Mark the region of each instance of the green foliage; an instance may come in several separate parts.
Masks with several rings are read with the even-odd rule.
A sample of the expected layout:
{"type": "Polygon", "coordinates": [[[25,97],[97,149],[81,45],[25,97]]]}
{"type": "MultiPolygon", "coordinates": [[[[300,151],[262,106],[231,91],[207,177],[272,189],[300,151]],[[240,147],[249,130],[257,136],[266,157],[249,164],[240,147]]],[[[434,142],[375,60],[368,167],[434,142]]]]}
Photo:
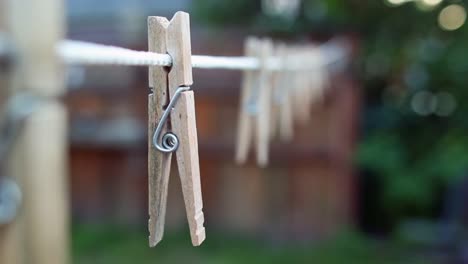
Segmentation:
{"type": "Polygon", "coordinates": [[[259,264],[302,263],[340,264],[345,263],[367,264],[376,263],[382,264],[389,263],[409,263],[413,264],[422,263],[431,263],[430,259],[425,256],[410,255],[403,246],[392,242],[385,243],[367,239],[353,232],[347,232],[330,241],[316,245],[302,243],[301,245],[291,243],[285,244],[266,245],[260,242],[243,238],[236,238],[228,236],[222,236],[211,233],[202,246],[198,248],[192,247],[187,232],[177,236],[166,235],[162,243],[153,249],[148,247],[146,239],[146,232],[140,232],[123,228],[111,227],[88,227],[75,228],[73,235],[73,263],[81,264],[90,263],[94,264],[161,263],[251,263],[259,264]]]}
{"type": "Polygon", "coordinates": [[[206,0],[201,1],[196,1],[194,7],[196,15],[199,21],[211,24],[218,25],[235,24],[244,26],[252,23],[253,18],[256,13],[260,10],[260,3],[257,1],[242,0],[236,1],[228,1],[206,0]]]}
{"type": "Polygon", "coordinates": [[[360,39],[361,51],[356,61],[358,77],[362,82],[365,93],[365,102],[363,128],[363,138],[360,144],[357,159],[359,165],[373,170],[382,182],[384,189],[381,202],[391,216],[397,219],[410,215],[424,215],[430,212],[437,197],[436,192],[462,175],[468,164],[468,106],[465,102],[468,98],[468,25],[450,33],[439,28],[438,17],[440,10],[449,4],[456,3],[466,5],[466,1],[453,1],[445,0],[439,5],[429,10],[423,10],[415,3],[407,3],[397,7],[390,6],[383,0],[303,0],[300,14],[296,19],[290,20],[267,16],[261,12],[260,1],[242,0],[199,0],[195,2],[198,17],[216,27],[225,27],[242,23],[251,29],[272,34],[280,33],[290,38],[298,38],[311,33],[323,33],[331,36],[340,33],[351,33],[360,39]],[[412,111],[411,100],[419,91],[427,91],[436,94],[442,91],[452,94],[457,102],[456,112],[447,117],[433,115],[421,116],[412,111]]]}

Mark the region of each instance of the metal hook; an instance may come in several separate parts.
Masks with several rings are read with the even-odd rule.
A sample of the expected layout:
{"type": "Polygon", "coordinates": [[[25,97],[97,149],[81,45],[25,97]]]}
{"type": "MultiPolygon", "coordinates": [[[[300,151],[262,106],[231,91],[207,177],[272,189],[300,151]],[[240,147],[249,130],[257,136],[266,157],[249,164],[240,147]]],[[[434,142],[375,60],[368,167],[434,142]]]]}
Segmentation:
{"type": "Polygon", "coordinates": [[[156,149],[164,153],[171,153],[177,150],[179,143],[179,139],[174,133],[170,132],[165,133],[162,137],[162,142],[163,143],[159,144],[159,138],[161,137],[161,133],[165,123],[167,122],[169,115],[181,94],[183,92],[190,90],[191,88],[187,86],[181,86],[175,92],[160,120],[153,136],[153,143],[156,149]]]}

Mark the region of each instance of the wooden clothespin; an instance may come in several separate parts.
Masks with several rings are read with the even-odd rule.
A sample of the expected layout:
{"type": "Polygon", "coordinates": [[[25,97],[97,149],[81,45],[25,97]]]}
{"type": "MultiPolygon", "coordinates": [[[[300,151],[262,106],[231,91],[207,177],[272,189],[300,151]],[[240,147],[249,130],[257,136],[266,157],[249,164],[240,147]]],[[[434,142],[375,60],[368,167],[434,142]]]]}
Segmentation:
{"type": "Polygon", "coordinates": [[[236,148],[236,161],[241,164],[246,162],[252,143],[255,142],[257,158],[257,162],[262,168],[268,164],[268,156],[270,136],[270,122],[271,100],[271,88],[270,69],[268,69],[268,60],[272,53],[272,45],[271,41],[252,38],[248,38],[245,44],[246,56],[251,57],[255,57],[259,59],[260,68],[257,70],[249,70],[245,71],[241,89],[241,98],[238,125],[238,136],[236,148]]]}
{"type": "Polygon", "coordinates": [[[274,56],[275,61],[279,63],[279,68],[274,70],[270,75],[271,83],[271,90],[272,88],[271,94],[272,100],[271,104],[270,125],[270,139],[273,140],[277,135],[279,130],[280,118],[280,111],[282,103],[282,98],[285,92],[284,87],[282,87],[281,81],[282,73],[284,72],[282,68],[284,64],[282,64],[281,58],[280,54],[281,44],[274,44],[273,49],[272,56],[274,56]]]}
{"type": "Polygon", "coordinates": [[[279,131],[280,139],[285,142],[291,141],[293,137],[294,125],[292,106],[292,100],[291,79],[291,71],[288,67],[289,63],[289,55],[288,48],[283,44],[278,47],[277,55],[280,59],[282,64],[284,66],[282,70],[279,74],[277,82],[281,101],[279,115],[279,131]]]}
{"type": "Polygon", "coordinates": [[[287,48],[285,44],[277,44],[274,48],[274,55],[281,67],[272,73],[272,106],[270,122],[271,129],[270,132],[270,137],[273,138],[278,134],[281,140],[287,142],[292,139],[293,131],[293,123],[290,96],[290,89],[289,77],[290,73],[288,67],[287,48]]]}
{"type": "Polygon", "coordinates": [[[257,162],[260,167],[266,167],[268,164],[269,144],[271,139],[270,134],[271,125],[270,124],[271,120],[272,100],[272,70],[270,69],[269,60],[273,54],[273,42],[269,39],[264,39],[261,43],[259,56],[260,62],[259,85],[258,110],[257,119],[257,133],[256,137],[257,149],[257,162]]]}
{"type": "MultiPolygon", "coordinates": [[[[236,153],[236,162],[243,165],[247,160],[249,151],[253,142],[253,130],[255,121],[257,96],[258,90],[257,83],[258,85],[258,74],[259,70],[246,70],[243,74],[243,78],[241,86],[240,104],[239,108],[236,153]]],[[[244,44],[245,56],[250,57],[258,57],[258,42],[260,41],[253,37],[250,37],[245,40],[244,44]]]]}
{"type": "MultiPolygon", "coordinates": [[[[270,122],[269,135],[271,142],[276,136],[278,131],[278,127],[279,109],[281,103],[279,96],[279,87],[278,83],[280,75],[281,69],[275,69],[271,73],[269,83],[270,81],[271,97],[270,122]]],[[[273,43],[271,56],[276,62],[278,50],[277,44],[273,43]]]]}
{"type": "Polygon", "coordinates": [[[151,247],[156,246],[163,238],[168,187],[172,152],[176,153],[179,175],[180,177],[192,242],[193,246],[199,246],[205,238],[204,220],[200,178],[194,95],[190,88],[193,82],[192,75],[189,14],[182,12],[177,12],[170,22],[165,17],[148,17],[149,50],[158,53],[168,53],[172,58],[172,66],[168,68],[153,66],[149,68],[149,82],[153,92],[149,97],[149,196],[149,230],[150,234],[149,243],[151,247]]]}

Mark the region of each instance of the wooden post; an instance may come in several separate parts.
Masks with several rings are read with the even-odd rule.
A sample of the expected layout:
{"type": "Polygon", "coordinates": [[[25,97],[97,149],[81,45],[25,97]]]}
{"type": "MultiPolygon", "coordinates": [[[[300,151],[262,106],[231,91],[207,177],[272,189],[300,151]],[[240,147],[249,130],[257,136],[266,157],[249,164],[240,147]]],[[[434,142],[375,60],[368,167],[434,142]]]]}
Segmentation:
{"type": "Polygon", "coordinates": [[[69,263],[69,221],[67,175],[67,113],[64,105],[55,99],[66,91],[62,72],[63,68],[55,53],[55,44],[63,38],[65,31],[65,16],[63,0],[9,0],[7,7],[12,40],[16,48],[17,56],[11,93],[28,92],[43,97],[46,101],[40,109],[29,118],[16,146],[9,168],[10,175],[15,177],[23,194],[23,201],[20,214],[12,227],[14,235],[6,244],[14,246],[17,255],[11,259],[0,259],[0,263],[9,264],[27,263],[46,264],[64,264],[69,263]]]}

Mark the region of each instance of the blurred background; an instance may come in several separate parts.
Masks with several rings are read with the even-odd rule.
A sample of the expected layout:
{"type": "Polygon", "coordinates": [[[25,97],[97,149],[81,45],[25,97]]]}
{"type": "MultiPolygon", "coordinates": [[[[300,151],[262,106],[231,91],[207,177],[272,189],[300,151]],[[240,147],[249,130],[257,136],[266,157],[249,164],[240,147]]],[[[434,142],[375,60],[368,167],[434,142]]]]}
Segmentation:
{"type": "Polygon", "coordinates": [[[195,69],[194,73],[201,173],[207,241],[199,248],[192,248],[190,240],[177,170],[173,167],[170,182],[165,238],[156,249],[147,247],[147,110],[148,80],[146,67],[92,67],[72,66],[67,69],[68,104],[70,112],[70,186],[72,209],[72,251],[74,263],[283,263],[288,261],[292,263],[468,263],[468,178],[466,172],[468,161],[468,105],[462,102],[468,98],[468,30],[465,25],[467,0],[175,0],[167,1],[133,0],[67,0],[67,38],[121,46],[139,50],[147,50],[146,16],[153,15],[171,17],[178,9],[191,13],[192,54],[242,56],[244,39],[249,35],[266,36],[287,43],[325,42],[336,37],[346,39],[352,46],[351,64],[347,70],[331,76],[324,103],[315,105],[310,122],[295,127],[294,141],[290,143],[272,142],[270,165],[265,169],[258,168],[253,159],[244,167],[234,164],[235,135],[242,73],[237,71],[195,69]]]}

